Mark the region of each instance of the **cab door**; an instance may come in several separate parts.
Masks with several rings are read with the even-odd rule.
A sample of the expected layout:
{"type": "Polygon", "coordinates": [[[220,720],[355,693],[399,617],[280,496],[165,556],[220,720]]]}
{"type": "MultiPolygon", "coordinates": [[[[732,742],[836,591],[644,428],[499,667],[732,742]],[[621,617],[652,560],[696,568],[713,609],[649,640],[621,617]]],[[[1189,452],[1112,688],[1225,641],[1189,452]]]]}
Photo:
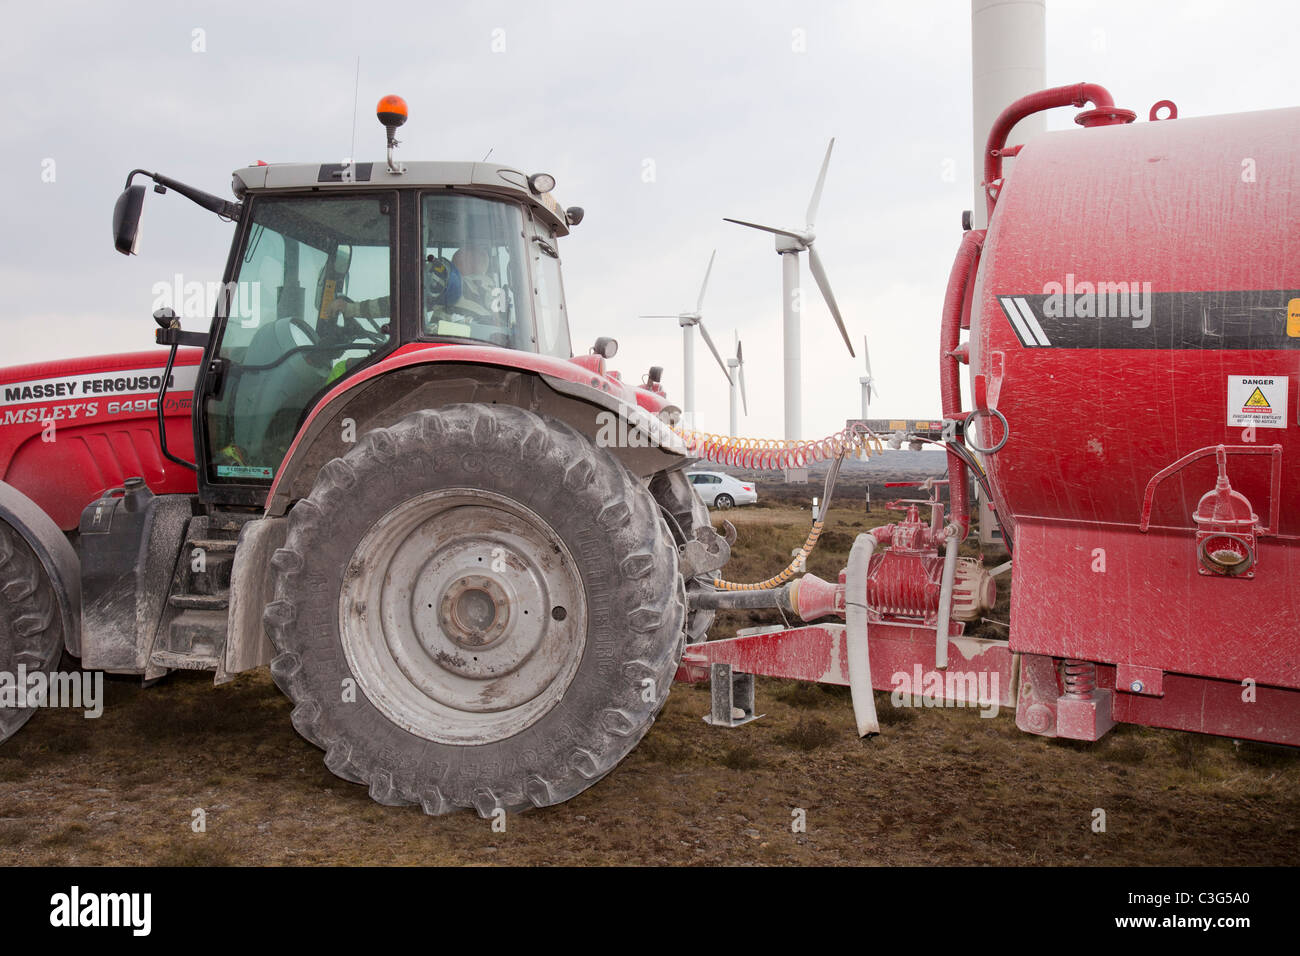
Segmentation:
{"type": "Polygon", "coordinates": [[[308,411],[338,382],[392,351],[399,341],[396,315],[398,198],[394,192],[323,195],[315,192],[260,196],[251,200],[228,279],[225,315],[218,317],[203,385],[202,420],[199,427],[200,469],[210,489],[254,488],[252,495],[219,494],[215,497],[260,503],[308,411]]]}

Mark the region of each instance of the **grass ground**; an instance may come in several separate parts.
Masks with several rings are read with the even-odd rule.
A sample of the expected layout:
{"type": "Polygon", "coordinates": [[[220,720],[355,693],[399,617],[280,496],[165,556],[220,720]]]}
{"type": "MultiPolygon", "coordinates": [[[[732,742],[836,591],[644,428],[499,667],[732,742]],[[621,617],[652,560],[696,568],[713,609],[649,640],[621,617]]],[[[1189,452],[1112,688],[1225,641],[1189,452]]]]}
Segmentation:
{"type": "MultiPolygon", "coordinates": [[[[320,752],[292,731],[288,704],[262,669],[216,689],[204,675],[178,673],[148,690],[125,678],[108,681],[105,714],[92,722],[71,711],[40,712],[0,752],[0,864],[686,864],[1300,864],[1300,752],[1147,728],[1120,727],[1092,746],[1023,735],[1008,712],[987,720],[968,710],[897,710],[878,694],[883,733],[866,744],[855,739],[847,690],[760,679],[757,692],[762,719],[731,732],[705,726],[706,687],[677,685],[659,720],[638,749],[605,780],[565,805],[508,818],[504,834],[470,812],[429,819],[414,808],[386,808],[372,802],[363,788],[330,775],[320,752]],[[206,833],[192,832],[196,809],[205,812],[206,833]],[[1097,809],[1105,812],[1105,832],[1093,832],[1097,809]],[[799,810],[806,817],[806,832],[791,831],[799,810]]],[[[803,539],[809,516],[772,492],[776,506],[730,511],[741,537],[728,576],[743,580],[771,574],[803,539]]],[[[878,521],[847,496],[808,569],[833,580],[856,530],[878,521]]],[[[718,636],[755,622],[736,614],[718,617],[718,636]]]]}

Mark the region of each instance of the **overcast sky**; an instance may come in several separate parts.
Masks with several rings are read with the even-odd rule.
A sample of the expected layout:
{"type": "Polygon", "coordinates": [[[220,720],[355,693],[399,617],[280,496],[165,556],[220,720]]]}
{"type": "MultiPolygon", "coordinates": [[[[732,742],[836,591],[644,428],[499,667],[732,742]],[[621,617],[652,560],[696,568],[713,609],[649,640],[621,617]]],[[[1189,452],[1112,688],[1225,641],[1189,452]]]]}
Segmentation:
{"type": "MultiPolygon", "coordinates": [[[[584,351],[597,335],[614,335],[622,345],[614,365],[636,381],[650,364],[663,364],[669,394],[681,398],[681,334],[674,320],[638,321],[640,312],[675,312],[693,305],[711,249],[718,257],[704,310],[705,323],[725,350],[738,329],[745,344],[750,409],[741,434],[777,438],[781,432],[780,263],[769,237],[722,221],[723,215],[799,227],[827,141],[837,139],[817,227],[818,247],[855,343],[868,334],[880,393],[872,413],[915,418],[937,414],[938,309],[972,189],[969,0],[607,3],[586,2],[179,3],[7,3],[0,52],[5,208],[0,248],[0,365],[75,355],[152,348],[152,286],[161,279],[220,280],[232,228],[177,196],[149,196],[140,255],[127,260],[111,248],[110,211],[129,169],[144,166],[227,196],[231,170],[254,161],[338,161],[352,153],[355,59],[361,57],[356,158],[381,159],[384,137],[372,111],[381,94],[399,92],[411,107],[400,156],[407,159],[483,159],[556,175],[560,202],[585,206],[588,216],[562,247],[575,350],[584,351]]],[[[1099,81],[1143,119],[1153,101],[1170,97],[1188,117],[1298,105],[1294,44],[1300,35],[1300,4],[1209,0],[1170,2],[1047,0],[1047,84],[1099,81]]],[[[805,437],[830,433],[858,414],[860,363],[849,357],[805,270],[804,321],[805,437]]],[[[697,391],[702,426],[727,429],[727,381],[698,344],[697,391]]],[[[1065,110],[1048,118],[1049,129],[1072,125],[1065,110]]],[[[187,328],[207,328],[208,316],[188,316],[187,328]]]]}

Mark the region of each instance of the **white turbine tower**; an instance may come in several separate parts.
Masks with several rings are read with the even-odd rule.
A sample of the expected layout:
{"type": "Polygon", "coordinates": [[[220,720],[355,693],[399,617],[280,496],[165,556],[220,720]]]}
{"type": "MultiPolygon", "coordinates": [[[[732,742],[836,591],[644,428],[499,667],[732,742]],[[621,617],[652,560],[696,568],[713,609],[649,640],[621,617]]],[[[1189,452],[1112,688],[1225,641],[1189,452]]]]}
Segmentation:
{"type": "Polygon", "coordinates": [[[694,335],[693,328],[698,326],[700,332],[722,371],[730,382],[731,377],[721,356],[702,321],[702,305],[716,254],[716,250],[713,250],[699,294],[694,312],[684,312],[673,315],[661,314],[639,316],[643,318],[676,318],[683,331],[683,357],[684,361],[683,382],[683,412],[687,427],[695,427],[694,335]]]}
{"type": "Polygon", "coordinates": [[[867,338],[865,334],[863,343],[866,374],[859,379],[861,387],[861,418],[865,421],[869,416],[869,406],[871,397],[879,395],[875,385],[870,362],[867,338]]]}
{"type": "Polygon", "coordinates": [[[742,220],[723,217],[727,221],[774,234],[776,251],[782,258],[783,289],[784,409],[785,439],[798,441],[802,435],[801,381],[801,340],[799,290],[799,253],[807,251],[810,270],[851,355],[855,354],[820,258],[814,245],[815,238],[814,225],[834,142],[831,138],[807,211],[804,229],[783,229],[742,220]]]}
{"type": "Polygon", "coordinates": [[[744,413],[748,415],[743,368],[744,363],[741,340],[736,332],[735,341],[735,355],[726,360],[726,364],[729,370],[734,370],[729,374],[730,382],[729,400],[730,422],[730,436],[737,437],[738,430],[737,389],[744,408],[744,413]]]}

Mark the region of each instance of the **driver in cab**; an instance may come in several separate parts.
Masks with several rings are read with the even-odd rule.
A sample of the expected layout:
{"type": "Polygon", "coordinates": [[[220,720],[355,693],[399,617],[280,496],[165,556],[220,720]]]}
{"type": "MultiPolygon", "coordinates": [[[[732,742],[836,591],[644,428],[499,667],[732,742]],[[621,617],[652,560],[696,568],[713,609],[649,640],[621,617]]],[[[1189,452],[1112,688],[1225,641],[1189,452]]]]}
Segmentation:
{"type": "MultiPolygon", "coordinates": [[[[425,329],[427,333],[473,337],[470,323],[504,326],[503,308],[497,307],[501,292],[490,273],[491,260],[488,248],[482,245],[466,245],[450,258],[427,255],[424,266],[424,310],[426,314],[425,329]]],[[[343,296],[336,296],[333,305],[346,321],[358,318],[377,319],[390,316],[391,298],[386,296],[355,302],[343,296]]]]}

